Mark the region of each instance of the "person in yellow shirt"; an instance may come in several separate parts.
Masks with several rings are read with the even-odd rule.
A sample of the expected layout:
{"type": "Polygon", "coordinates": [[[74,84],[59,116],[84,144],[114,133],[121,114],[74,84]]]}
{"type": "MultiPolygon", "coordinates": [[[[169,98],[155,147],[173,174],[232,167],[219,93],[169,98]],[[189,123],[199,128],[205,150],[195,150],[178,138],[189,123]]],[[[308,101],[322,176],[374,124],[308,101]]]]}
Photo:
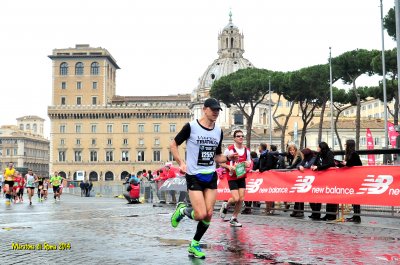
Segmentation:
{"type": "Polygon", "coordinates": [[[4,183],[6,198],[6,204],[9,205],[11,204],[11,195],[14,184],[14,176],[16,172],[14,166],[13,162],[10,162],[8,166],[4,171],[4,183]]]}

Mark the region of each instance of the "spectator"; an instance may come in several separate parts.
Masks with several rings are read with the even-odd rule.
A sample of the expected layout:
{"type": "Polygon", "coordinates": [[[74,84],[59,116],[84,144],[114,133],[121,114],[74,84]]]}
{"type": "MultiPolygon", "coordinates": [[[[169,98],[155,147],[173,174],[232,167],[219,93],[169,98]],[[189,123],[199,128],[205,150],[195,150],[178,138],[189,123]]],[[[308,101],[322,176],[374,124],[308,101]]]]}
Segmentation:
{"type": "Polygon", "coordinates": [[[89,180],[88,194],[87,197],[90,197],[90,194],[93,187],[93,185],[92,181],[89,180]]]}
{"type": "Polygon", "coordinates": [[[81,197],[86,197],[86,194],[85,185],[84,181],[81,181],[80,184],[81,193],[81,197]]]}
{"type": "Polygon", "coordinates": [[[88,180],[86,180],[85,185],[85,193],[86,197],[89,197],[89,188],[90,184],[89,184],[88,180]]]}
{"type": "Polygon", "coordinates": [[[133,180],[131,181],[130,181],[129,185],[127,188],[127,192],[123,194],[123,195],[128,202],[128,204],[136,204],[141,202],[139,202],[140,192],[140,186],[138,181],[133,180]]]}
{"type": "MultiPolygon", "coordinates": [[[[272,154],[268,152],[267,145],[263,143],[259,145],[259,151],[260,155],[258,163],[258,167],[259,172],[262,172],[273,169],[276,169],[277,165],[277,160],[272,154]]],[[[272,201],[266,201],[266,214],[273,214],[274,202],[272,201]]]]}
{"type": "Polygon", "coordinates": [[[153,178],[152,172],[153,171],[149,170],[148,170],[147,174],[148,172],[148,177],[149,181],[153,181],[154,177],[153,178]]]}
{"type": "MultiPolygon", "coordinates": [[[[305,168],[309,168],[314,164],[315,158],[314,153],[308,148],[306,148],[301,151],[303,155],[303,159],[300,164],[297,165],[297,169],[303,173],[305,168]]],[[[294,210],[290,216],[292,217],[296,217],[300,218],[304,217],[304,203],[302,202],[295,202],[294,206],[294,210]]]]}
{"type": "Polygon", "coordinates": [[[278,152],[277,149],[276,145],[270,145],[270,154],[272,154],[276,161],[276,168],[279,169],[284,169],[286,168],[285,161],[285,157],[278,152]]]}
{"type": "MultiPolygon", "coordinates": [[[[340,163],[339,167],[345,166],[349,167],[356,166],[362,166],[362,163],[358,154],[355,150],[355,141],[350,139],[346,141],[345,146],[345,160],[340,163]]],[[[361,216],[360,218],[361,209],[360,205],[353,204],[353,208],[354,216],[349,218],[346,218],[346,221],[350,222],[361,223],[361,216]]]]}
{"type": "MultiPolygon", "coordinates": [[[[314,163],[310,168],[314,171],[318,171],[325,170],[331,167],[335,167],[334,155],[332,151],[330,151],[328,144],[325,142],[320,142],[317,151],[318,151],[317,156],[314,163]]],[[[338,206],[337,204],[326,204],[326,215],[320,219],[321,203],[310,203],[311,209],[312,207],[313,212],[311,216],[308,216],[314,220],[321,220],[325,221],[330,220],[336,220],[336,214],[338,206]]]]}

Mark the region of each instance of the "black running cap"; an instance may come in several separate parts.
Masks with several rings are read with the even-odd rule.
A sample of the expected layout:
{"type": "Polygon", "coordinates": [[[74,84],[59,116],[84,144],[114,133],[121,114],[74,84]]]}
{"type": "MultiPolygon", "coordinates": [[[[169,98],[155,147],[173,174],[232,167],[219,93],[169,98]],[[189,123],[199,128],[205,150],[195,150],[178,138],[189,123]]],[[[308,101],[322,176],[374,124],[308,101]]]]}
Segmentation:
{"type": "Polygon", "coordinates": [[[208,107],[212,109],[213,110],[214,110],[218,109],[222,111],[222,109],[218,101],[214,98],[208,98],[204,103],[204,107],[208,107]]]}

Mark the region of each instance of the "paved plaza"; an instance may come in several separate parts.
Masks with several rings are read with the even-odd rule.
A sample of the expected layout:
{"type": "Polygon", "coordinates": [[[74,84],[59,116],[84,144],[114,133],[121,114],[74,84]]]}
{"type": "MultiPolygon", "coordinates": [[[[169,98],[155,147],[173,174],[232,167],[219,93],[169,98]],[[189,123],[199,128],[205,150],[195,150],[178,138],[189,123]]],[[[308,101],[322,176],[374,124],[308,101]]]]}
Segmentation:
{"type": "Polygon", "coordinates": [[[29,206],[26,198],[24,203],[6,206],[3,199],[0,199],[0,264],[181,264],[400,264],[400,219],[366,217],[361,224],[343,223],[337,224],[290,218],[290,212],[282,213],[273,216],[257,215],[241,215],[238,220],[243,224],[243,228],[233,228],[218,218],[217,211],[210,228],[202,240],[203,246],[207,256],[206,260],[197,260],[188,257],[186,248],[194,234],[195,224],[192,220],[184,219],[176,230],[170,226],[170,216],[175,206],[155,207],[151,204],[127,205],[125,200],[116,198],[82,197],[64,194],[61,201],[54,203],[52,199],[39,204],[35,199],[33,206],[29,206]]]}

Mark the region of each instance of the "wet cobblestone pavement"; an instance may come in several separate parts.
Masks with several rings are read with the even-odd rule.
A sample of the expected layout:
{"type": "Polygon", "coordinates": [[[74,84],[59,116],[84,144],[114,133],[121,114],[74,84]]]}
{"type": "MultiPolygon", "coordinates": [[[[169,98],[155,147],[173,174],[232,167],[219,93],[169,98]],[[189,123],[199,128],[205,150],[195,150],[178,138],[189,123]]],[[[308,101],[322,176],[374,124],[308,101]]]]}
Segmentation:
{"type": "Polygon", "coordinates": [[[218,218],[217,212],[202,242],[207,258],[203,260],[189,258],[187,254],[187,245],[193,236],[196,225],[192,220],[183,219],[178,228],[174,229],[170,226],[170,218],[174,206],[155,207],[151,204],[129,205],[122,199],[110,198],[83,198],[65,194],[60,202],[55,203],[51,200],[43,203],[34,202],[32,208],[26,203],[6,206],[3,199],[0,199],[0,264],[164,264],[400,264],[400,219],[366,217],[361,224],[316,222],[304,219],[295,219],[288,216],[290,212],[272,216],[256,215],[242,215],[238,218],[244,227],[233,228],[218,218]],[[22,246],[34,248],[36,250],[13,250],[13,244],[18,243],[22,246]],[[51,247],[58,250],[44,250],[51,247]]]}

